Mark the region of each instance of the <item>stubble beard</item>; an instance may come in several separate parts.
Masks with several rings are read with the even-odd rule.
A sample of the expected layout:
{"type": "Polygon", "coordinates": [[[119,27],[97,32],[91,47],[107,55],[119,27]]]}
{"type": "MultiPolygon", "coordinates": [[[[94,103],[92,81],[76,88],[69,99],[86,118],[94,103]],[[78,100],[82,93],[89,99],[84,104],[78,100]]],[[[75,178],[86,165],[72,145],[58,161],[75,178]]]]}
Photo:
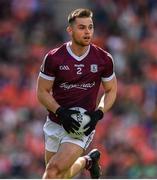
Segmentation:
{"type": "Polygon", "coordinates": [[[80,40],[78,40],[74,37],[73,36],[73,40],[75,44],[81,47],[85,47],[90,45],[91,41],[90,39],[90,41],[86,43],[80,40]]]}

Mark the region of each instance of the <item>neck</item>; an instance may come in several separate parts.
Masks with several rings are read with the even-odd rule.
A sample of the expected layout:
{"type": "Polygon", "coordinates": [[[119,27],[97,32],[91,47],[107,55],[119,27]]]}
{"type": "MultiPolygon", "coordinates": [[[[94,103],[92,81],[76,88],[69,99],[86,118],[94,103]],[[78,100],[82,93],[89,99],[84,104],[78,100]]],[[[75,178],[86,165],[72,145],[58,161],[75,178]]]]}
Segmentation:
{"type": "Polygon", "coordinates": [[[90,46],[82,46],[77,44],[76,45],[73,41],[70,45],[71,50],[74,54],[78,56],[83,56],[81,55],[85,54],[89,47],[90,46]]]}

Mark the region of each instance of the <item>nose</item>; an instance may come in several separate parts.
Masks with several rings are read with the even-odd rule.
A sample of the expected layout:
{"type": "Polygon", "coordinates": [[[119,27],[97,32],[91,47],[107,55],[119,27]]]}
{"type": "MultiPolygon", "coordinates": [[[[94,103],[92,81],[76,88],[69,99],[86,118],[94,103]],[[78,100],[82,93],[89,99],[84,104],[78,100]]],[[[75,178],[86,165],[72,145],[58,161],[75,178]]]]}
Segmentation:
{"type": "Polygon", "coordinates": [[[86,34],[89,34],[90,33],[90,29],[88,28],[86,28],[85,31],[86,34]]]}

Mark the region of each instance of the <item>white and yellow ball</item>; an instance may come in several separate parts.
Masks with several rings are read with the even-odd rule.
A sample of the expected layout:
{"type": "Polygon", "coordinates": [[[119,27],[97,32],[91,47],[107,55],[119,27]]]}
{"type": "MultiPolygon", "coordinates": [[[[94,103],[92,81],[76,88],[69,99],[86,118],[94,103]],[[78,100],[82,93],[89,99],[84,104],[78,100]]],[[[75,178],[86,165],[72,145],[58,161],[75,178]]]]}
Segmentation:
{"type": "Polygon", "coordinates": [[[80,113],[74,114],[71,115],[72,118],[76,120],[76,121],[80,123],[80,127],[78,131],[75,131],[75,133],[71,133],[69,134],[71,137],[80,139],[83,135],[84,137],[84,132],[89,128],[84,129],[85,125],[87,125],[87,124],[90,120],[90,116],[89,116],[85,114],[86,110],[84,108],[80,107],[73,107],[69,109],[74,110],[81,112],[80,113]]]}

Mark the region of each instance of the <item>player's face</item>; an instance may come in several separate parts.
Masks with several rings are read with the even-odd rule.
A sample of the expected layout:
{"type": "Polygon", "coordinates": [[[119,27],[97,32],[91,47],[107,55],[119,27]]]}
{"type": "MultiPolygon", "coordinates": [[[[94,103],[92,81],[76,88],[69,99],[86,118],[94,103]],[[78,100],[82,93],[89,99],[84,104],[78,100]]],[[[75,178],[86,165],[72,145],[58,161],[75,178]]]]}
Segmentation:
{"type": "Polygon", "coordinates": [[[71,28],[71,34],[73,42],[78,45],[83,46],[88,46],[91,42],[93,35],[94,30],[93,26],[93,22],[91,18],[76,18],[75,22],[74,23],[71,28]]]}

